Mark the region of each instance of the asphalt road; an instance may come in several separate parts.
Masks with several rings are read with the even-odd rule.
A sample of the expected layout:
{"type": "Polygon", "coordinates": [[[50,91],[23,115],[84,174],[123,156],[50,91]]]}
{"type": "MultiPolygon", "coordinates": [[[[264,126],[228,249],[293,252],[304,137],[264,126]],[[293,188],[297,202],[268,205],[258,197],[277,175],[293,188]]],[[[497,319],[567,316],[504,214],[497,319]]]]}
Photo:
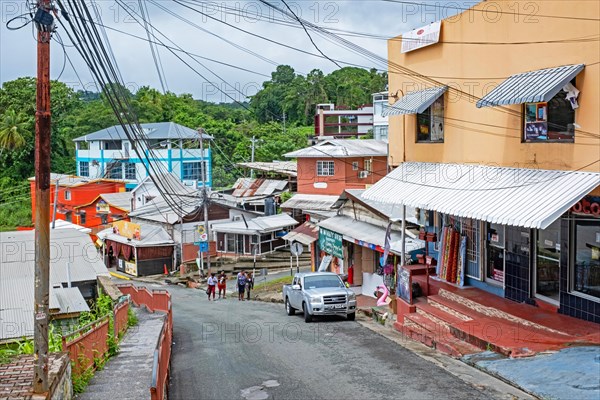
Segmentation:
{"type": "Polygon", "coordinates": [[[232,296],[218,302],[208,302],[203,291],[169,286],[173,297],[174,325],[174,340],[171,369],[170,399],[370,399],[490,399],[490,393],[470,385],[436,365],[421,358],[395,343],[360,325],[340,318],[321,319],[306,325],[300,315],[289,317],[285,314],[283,305],[250,301],[240,302],[232,296]]]}

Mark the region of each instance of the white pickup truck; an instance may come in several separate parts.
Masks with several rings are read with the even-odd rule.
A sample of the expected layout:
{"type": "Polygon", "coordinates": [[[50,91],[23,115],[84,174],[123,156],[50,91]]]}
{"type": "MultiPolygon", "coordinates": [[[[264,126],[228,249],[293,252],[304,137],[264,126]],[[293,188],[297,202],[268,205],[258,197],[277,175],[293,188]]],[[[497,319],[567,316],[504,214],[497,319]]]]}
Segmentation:
{"type": "Polygon", "coordinates": [[[346,287],[340,276],[334,273],[322,272],[315,272],[313,273],[299,273],[294,276],[292,284],[283,285],[283,297],[287,314],[294,315],[296,310],[302,310],[304,315],[305,322],[311,322],[313,316],[324,315],[346,315],[348,320],[355,320],[356,310],[356,296],[354,292],[346,287]]]}

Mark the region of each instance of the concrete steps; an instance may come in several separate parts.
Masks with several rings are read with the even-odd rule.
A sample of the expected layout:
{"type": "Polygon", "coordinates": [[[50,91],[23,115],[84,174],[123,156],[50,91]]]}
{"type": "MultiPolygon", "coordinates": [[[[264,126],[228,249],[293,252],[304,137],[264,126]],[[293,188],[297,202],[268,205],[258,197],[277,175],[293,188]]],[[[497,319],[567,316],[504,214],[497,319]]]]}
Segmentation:
{"type": "Polygon", "coordinates": [[[559,349],[576,338],[563,332],[511,314],[506,311],[485,305],[454,292],[440,289],[437,295],[428,296],[425,300],[419,298],[415,304],[417,312],[404,314],[401,329],[408,336],[438,350],[456,357],[484,350],[491,350],[508,357],[521,357],[530,356],[542,351],[559,349]]]}

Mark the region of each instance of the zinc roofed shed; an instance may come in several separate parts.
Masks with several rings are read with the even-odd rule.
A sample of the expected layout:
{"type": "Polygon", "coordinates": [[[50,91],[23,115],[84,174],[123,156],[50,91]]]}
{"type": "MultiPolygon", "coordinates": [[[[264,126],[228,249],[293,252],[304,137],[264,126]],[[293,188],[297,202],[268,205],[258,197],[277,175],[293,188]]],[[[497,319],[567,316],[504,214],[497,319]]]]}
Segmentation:
{"type": "MultiPolygon", "coordinates": [[[[75,229],[55,229],[50,231],[50,304],[53,311],[66,317],[85,310],[83,298],[95,298],[97,291],[97,276],[108,276],[108,271],[102,262],[102,258],[88,234],[75,229]],[[67,289],[70,281],[71,289],[67,289]]],[[[0,340],[14,339],[24,337],[30,337],[33,333],[33,312],[35,267],[34,230],[13,232],[0,232],[0,340]]]]}
{"type": "Polygon", "coordinates": [[[98,238],[104,242],[103,249],[108,266],[114,266],[120,271],[136,276],[162,274],[165,268],[170,271],[174,264],[174,251],[176,244],[171,238],[167,231],[161,227],[145,224],[123,223],[125,224],[117,224],[112,228],[106,229],[98,233],[98,238]],[[128,231],[135,231],[134,235],[130,235],[128,231]]]}

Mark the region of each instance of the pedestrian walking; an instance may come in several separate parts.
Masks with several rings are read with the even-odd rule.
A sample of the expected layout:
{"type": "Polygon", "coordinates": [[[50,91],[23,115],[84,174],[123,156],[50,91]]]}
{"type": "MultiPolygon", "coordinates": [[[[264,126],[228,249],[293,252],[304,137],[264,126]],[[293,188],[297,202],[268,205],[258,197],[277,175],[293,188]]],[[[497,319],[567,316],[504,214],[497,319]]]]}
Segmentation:
{"type": "Polygon", "coordinates": [[[245,270],[242,270],[237,276],[238,296],[238,300],[240,301],[244,301],[244,297],[246,285],[247,278],[245,270]]]}
{"type": "Polygon", "coordinates": [[[254,277],[252,272],[250,272],[247,277],[246,284],[246,288],[247,300],[251,300],[250,299],[251,290],[253,289],[254,281],[254,277]]]}
{"type": "Polygon", "coordinates": [[[226,287],[227,277],[224,271],[221,271],[218,277],[218,289],[219,299],[223,298],[224,300],[226,297],[226,287]]]}
{"type": "Polygon", "coordinates": [[[215,299],[215,291],[217,283],[217,277],[216,279],[215,274],[214,272],[210,274],[210,275],[207,282],[208,286],[207,291],[208,299],[210,302],[211,293],[214,301],[215,299]]]}

